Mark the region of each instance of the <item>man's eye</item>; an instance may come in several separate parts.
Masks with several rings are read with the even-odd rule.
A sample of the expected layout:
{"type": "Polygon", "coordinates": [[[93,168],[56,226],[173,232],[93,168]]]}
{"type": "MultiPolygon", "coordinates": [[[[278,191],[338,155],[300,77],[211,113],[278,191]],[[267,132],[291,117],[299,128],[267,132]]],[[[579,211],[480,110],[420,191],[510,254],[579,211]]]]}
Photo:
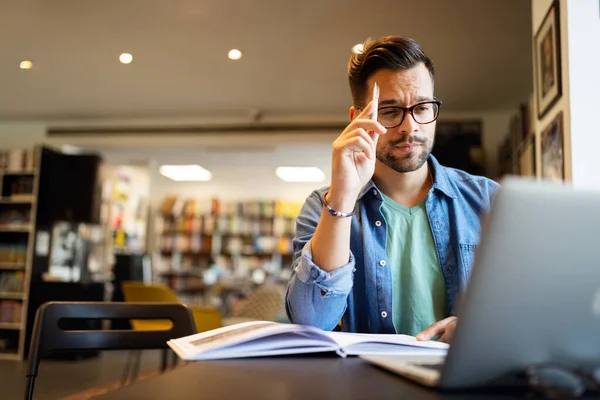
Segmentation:
{"type": "Polygon", "coordinates": [[[399,113],[399,111],[394,109],[385,109],[380,112],[380,115],[384,116],[389,117],[397,116],[399,113]]]}

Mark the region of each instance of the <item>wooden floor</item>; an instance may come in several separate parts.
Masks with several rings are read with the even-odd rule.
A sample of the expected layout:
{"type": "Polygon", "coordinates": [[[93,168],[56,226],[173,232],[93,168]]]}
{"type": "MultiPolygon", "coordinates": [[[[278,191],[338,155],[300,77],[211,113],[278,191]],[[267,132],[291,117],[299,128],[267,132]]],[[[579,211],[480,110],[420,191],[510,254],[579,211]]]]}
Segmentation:
{"type": "MultiPolygon", "coordinates": [[[[83,391],[92,387],[106,385],[120,380],[125,364],[128,352],[118,351],[112,351],[103,353],[96,357],[76,361],[72,360],[43,360],[35,384],[35,400],[56,400],[83,391]]],[[[16,361],[0,360],[0,383],[1,393],[0,398],[3,400],[24,399],[26,361],[16,361]]],[[[153,371],[160,368],[160,351],[148,350],[143,352],[140,371],[153,371]]]]}

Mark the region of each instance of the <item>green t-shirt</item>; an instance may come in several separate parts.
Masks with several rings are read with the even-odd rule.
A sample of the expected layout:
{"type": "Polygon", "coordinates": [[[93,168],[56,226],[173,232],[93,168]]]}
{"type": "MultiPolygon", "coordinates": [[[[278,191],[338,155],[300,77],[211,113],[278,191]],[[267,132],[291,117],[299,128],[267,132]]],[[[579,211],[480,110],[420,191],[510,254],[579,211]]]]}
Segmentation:
{"type": "Polygon", "coordinates": [[[396,332],[414,336],[433,323],[446,317],[446,296],[444,278],[442,274],[424,202],[412,208],[406,208],[385,195],[381,210],[387,224],[387,235],[386,250],[392,275],[393,315],[393,320],[396,332]]]}

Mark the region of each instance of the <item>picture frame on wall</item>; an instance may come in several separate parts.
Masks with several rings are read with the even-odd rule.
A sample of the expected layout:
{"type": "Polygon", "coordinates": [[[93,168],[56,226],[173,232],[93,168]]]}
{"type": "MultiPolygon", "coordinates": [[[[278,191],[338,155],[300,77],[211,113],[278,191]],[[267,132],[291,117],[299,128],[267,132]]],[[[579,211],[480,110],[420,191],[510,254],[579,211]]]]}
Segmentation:
{"type": "Polygon", "coordinates": [[[541,159],[542,163],[541,170],[543,179],[554,181],[564,181],[565,177],[564,164],[564,134],[563,113],[561,110],[554,118],[546,128],[542,131],[541,138],[541,159]]]}
{"type": "Polygon", "coordinates": [[[537,109],[538,119],[541,119],[561,97],[562,93],[561,58],[559,4],[558,0],[554,0],[542,23],[534,36],[534,58],[535,62],[534,67],[535,72],[537,109]]]}

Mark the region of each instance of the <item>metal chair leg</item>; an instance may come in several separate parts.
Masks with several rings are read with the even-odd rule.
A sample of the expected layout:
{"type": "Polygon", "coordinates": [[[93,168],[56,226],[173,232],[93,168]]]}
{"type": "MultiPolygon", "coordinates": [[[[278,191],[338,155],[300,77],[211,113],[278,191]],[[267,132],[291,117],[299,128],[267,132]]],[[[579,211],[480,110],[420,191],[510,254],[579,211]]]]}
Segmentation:
{"type": "Polygon", "coordinates": [[[142,351],[140,350],[136,352],[136,357],[134,361],[132,372],[133,372],[131,381],[132,383],[136,381],[138,376],[139,376],[140,367],[142,355],[142,351]]]}
{"type": "Polygon", "coordinates": [[[179,358],[175,352],[173,351],[171,352],[172,358],[172,368],[175,368],[177,366],[179,359],[179,358]]]}
{"type": "Polygon", "coordinates": [[[123,371],[120,384],[121,386],[122,387],[126,385],[129,379],[132,363],[133,358],[134,356],[133,351],[129,351],[127,355],[127,357],[123,371]]]}
{"type": "Polygon", "coordinates": [[[161,352],[161,370],[160,368],[161,373],[164,373],[167,369],[168,365],[168,349],[163,349],[161,352]]]}
{"type": "Polygon", "coordinates": [[[25,395],[25,400],[33,400],[34,386],[35,380],[35,376],[28,376],[27,379],[27,385],[25,395]]]}

